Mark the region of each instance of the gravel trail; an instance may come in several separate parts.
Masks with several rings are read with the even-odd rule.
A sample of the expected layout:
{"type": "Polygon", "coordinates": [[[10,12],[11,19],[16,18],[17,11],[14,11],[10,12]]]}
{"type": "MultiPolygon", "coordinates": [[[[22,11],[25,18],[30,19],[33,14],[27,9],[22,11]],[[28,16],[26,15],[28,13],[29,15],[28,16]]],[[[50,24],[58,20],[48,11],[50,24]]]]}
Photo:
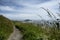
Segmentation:
{"type": "Polygon", "coordinates": [[[14,26],[14,30],[13,33],[9,36],[8,40],[22,40],[21,37],[22,39],[22,35],[20,31],[15,27],[14,26]]]}

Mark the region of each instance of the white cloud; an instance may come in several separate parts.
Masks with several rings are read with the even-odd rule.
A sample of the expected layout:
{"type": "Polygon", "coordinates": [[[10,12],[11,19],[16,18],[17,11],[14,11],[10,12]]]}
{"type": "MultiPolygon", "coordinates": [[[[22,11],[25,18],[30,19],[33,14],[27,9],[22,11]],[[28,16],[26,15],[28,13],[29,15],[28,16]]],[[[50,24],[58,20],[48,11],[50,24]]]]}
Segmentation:
{"type": "Polygon", "coordinates": [[[1,14],[10,19],[16,20],[17,18],[17,20],[26,19],[36,20],[41,19],[35,14],[1,14]]]}
{"type": "Polygon", "coordinates": [[[19,9],[19,11],[24,12],[28,13],[27,12],[31,13],[29,12],[34,13],[40,13],[40,7],[43,7],[47,9],[47,8],[50,9],[55,12],[55,9],[58,8],[58,3],[55,1],[48,1],[50,2],[46,2],[41,4],[36,4],[32,5],[34,4],[22,3],[21,5],[27,6],[22,9],[19,9]]]}
{"type": "MultiPolygon", "coordinates": [[[[15,14],[4,14],[4,16],[8,17],[8,18],[10,18],[10,19],[22,19],[23,18],[24,19],[30,18],[30,19],[40,19],[36,14],[38,14],[42,16],[42,18],[47,19],[48,18],[49,19],[47,12],[42,9],[40,7],[44,7],[45,9],[48,9],[54,13],[54,15],[57,15],[55,14],[59,10],[57,8],[58,8],[58,4],[56,0],[52,0],[47,2],[44,2],[44,3],[39,3],[39,4],[32,4],[27,2],[27,3],[26,2],[22,2],[20,1],[18,2],[19,5],[23,5],[23,6],[26,6],[23,9],[20,9],[20,8],[17,10],[8,6],[2,7],[0,9],[2,10],[13,11],[16,10],[16,12],[19,12],[15,14]],[[21,2],[21,3],[20,3],[21,2]]],[[[18,7],[17,7],[18,8],[18,7]]]]}
{"type": "Polygon", "coordinates": [[[3,10],[8,11],[14,11],[15,9],[11,7],[7,6],[0,6],[0,10],[1,10],[5,11],[3,10]]]}

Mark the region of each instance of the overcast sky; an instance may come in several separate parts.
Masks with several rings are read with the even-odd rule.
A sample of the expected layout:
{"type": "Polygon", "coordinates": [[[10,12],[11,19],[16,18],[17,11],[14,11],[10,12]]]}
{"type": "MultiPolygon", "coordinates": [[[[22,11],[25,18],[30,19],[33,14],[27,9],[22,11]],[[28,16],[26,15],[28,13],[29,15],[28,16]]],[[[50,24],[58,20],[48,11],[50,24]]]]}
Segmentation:
{"type": "Polygon", "coordinates": [[[59,11],[58,12],[59,8],[58,2],[60,1],[57,0],[0,0],[0,14],[1,14],[11,19],[15,20],[26,19],[30,19],[35,20],[42,19],[37,15],[39,15],[44,19],[50,19],[46,11],[41,8],[42,7],[46,8],[44,9],[48,9],[53,13],[54,13],[55,16],[57,16],[57,14],[59,11]]]}

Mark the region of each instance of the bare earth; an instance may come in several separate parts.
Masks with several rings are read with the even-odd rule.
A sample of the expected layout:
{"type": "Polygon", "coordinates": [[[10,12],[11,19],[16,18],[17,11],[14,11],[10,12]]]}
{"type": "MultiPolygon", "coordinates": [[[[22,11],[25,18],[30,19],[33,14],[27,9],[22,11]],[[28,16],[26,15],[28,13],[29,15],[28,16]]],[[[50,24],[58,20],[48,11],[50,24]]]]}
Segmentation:
{"type": "Polygon", "coordinates": [[[20,31],[15,27],[14,26],[14,31],[13,32],[8,39],[9,40],[22,40],[21,37],[22,39],[22,35],[20,31]]]}

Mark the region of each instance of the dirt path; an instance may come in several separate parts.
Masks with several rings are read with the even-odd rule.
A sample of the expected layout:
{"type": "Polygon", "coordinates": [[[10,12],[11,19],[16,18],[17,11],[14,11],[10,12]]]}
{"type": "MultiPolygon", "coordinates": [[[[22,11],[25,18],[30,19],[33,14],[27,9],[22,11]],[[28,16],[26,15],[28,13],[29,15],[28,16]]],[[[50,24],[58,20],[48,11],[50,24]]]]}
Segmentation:
{"type": "Polygon", "coordinates": [[[21,40],[22,36],[22,35],[19,30],[15,27],[14,26],[14,31],[13,32],[8,39],[9,40],[21,40]]]}

